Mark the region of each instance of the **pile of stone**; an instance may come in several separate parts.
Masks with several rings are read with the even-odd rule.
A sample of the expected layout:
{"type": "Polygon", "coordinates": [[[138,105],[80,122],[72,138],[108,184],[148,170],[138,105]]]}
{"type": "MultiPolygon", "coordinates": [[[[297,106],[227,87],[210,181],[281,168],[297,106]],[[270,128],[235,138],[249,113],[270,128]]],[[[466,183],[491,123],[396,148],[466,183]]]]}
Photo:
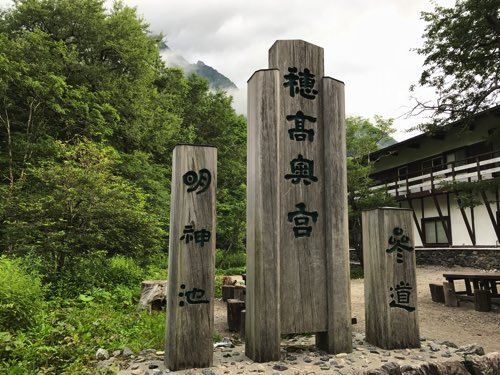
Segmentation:
{"type": "Polygon", "coordinates": [[[98,362],[96,368],[98,374],[113,375],[121,374],[126,375],[163,375],[170,372],[164,365],[164,352],[153,349],[146,349],[136,354],[127,347],[124,347],[123,350],[114,350],[111,355],[106,349],[100,348],[96,353],[96,359],[98,362]]]}
{"type": "MultiPolygon", "coordinates": [[[[281,361],[256,364],[244,355],[244,345],[236,335],[230,339],[226,338],[222,341],[224,345],[214,345],[214,366],[206,369],[193,369],[175,372],[179,374],[225,375],[230,374],[317,375],[321,374],[356,375],[500,375],[500,353],[485,354],[483,348],[474,344],[459,347],[451,342],[438,342],[422,338],[420,348],[395,350],[384,350],[366,343],[362,334],[353,334],[354,349],[352,353],[329,354],[316,350],[313,336],[298,336],[282,341],[281,361]]],[[[150,349],[133,355],[126,347],[123,351],[116,351],[106,357],[101,348],[97,354],[99,373],[123,375],[163,375],[171,372],[163,364],[163,352],[150,349]]]]}

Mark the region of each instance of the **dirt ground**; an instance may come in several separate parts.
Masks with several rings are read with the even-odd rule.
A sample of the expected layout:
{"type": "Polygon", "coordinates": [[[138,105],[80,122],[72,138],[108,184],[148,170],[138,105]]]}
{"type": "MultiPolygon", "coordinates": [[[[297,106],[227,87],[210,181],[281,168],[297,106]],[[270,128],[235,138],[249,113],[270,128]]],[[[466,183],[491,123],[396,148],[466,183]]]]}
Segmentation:
{"type": "MultiPolygon", "coordinates": [[[[449,341],[459,346],[475,343],[483,347],[486,352],[500,352],[500,306],[493,305],[493,310],[489,312],[480,312],[475,311],[473,302],[461,302],[459,307],[447,307],[440,303],[432,302],[428,283],[442,283],[444,280],[442,274],[448,272],[455,272],[478,271],[477,269],[458,267],[449,268],[434,266],[417,266],[418,309],[420,326],[420,335],[430,340],[439,341],[449,341]]],[[[357,324],[353,326],[353,332],[364,334],[365,319],[364,314],[364,292],[363,279],[351,280],[351,296],[352,316],[357,318],[357,324]]],[[[231,336],[232,332],[227,330],[226,309],[225,303],[216,301],[215,308],[215,329],[223,336],[231,336]]],[[[457,290],[466,288],[459,282],[455,282],[457,290]]]]}

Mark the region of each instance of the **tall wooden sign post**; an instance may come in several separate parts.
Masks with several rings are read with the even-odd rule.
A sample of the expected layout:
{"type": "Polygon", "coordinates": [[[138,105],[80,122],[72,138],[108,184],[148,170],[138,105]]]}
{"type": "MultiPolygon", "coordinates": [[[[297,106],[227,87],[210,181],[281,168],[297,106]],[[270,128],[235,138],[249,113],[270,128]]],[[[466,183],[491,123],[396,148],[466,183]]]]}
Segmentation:
{"type": "Polygon", "coordinates": [[[317,346],[330,353],[352,351],[349,275],[344,95],[344,83],[323,75],[323,49],[301,40],[279,40],[269,50],[269,69],[255,72],[248,82],[248,162],[247,195],[247,279],[246,310],[246,355],[256,361],[261,362],[280,359],[280,334],[316,332],[317,346]]]}
{"type": "Polygon", "coordinates": [[[217,168],[217,148],[209,147],[180,145],[175,147],[173,159],[168,278],[165,364],[168,368],[175,371],[188,368],[211,367],[213,360],[214,288],[215,248],[215,200],[217,168]]]}
{"type": "Polygon", "coordinates": [[[373,210],[362,212],[365,301],[366,340],[372,344],[385,349],[395,349],[420,347],[420,341],[417,308],[416,269],[416,264],[413,240],[412,211],[408,209],[390,208],[382,208],[373,210]]]}

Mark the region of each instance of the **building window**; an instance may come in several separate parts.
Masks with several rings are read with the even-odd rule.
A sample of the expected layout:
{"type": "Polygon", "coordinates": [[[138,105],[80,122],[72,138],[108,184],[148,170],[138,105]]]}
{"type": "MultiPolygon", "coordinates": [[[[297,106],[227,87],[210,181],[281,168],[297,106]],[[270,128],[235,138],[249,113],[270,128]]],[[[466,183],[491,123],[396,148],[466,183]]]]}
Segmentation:
{"type": "Polygon", "coordinates": [[[444,169],[443,160],[442,156],[438,156],[428,160],[422,161],[422,166],[423,174],[428,174],[432,172],[430,171],[437,171],[443,169],[444,169]]]}
{"type": "Polygon", "coordinates": [[[447,216],[442,218],[439,217],[425,218],[422,219],[422,224],[424,231],[424,241],[425,245],[446,246],[452,245],[447,239],[444,223],[450,228],[450,224],[449,217],[447,216]]]}
{"type": "Polygon", "coordinates": [[[459,149],[447,154],[446,157],[447,167],[449,168],[461,166],[466,164],[467,160],[466,149],[459,149]]]}
{"type": "Polygon", "coordinates": [[[400,180],[404,180],[408,178],[408,167],[406,166],[402,166],[404,167],[399,167],[397,171],[398,173],[398,179],[400,180]]]}

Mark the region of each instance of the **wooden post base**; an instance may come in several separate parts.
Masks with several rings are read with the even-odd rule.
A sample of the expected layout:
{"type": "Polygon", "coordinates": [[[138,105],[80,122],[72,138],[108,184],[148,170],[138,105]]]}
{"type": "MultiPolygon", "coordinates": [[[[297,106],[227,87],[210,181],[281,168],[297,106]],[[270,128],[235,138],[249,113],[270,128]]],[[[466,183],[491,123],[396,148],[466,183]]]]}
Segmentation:
{"type": "Polygon", "coordinates": [[[241,321],[241,311],[245,309],[245,303],[246,302],[234,299],[228,299],[227,302],[227,318],[228,326],[230,331],[240,331],[241,321]]]}
{"type": "Polygon", "coordinates": [[[491,295],[489,291],[485,290],[476,289],[474,290],[474,294],[475,310],[477,311],[486,312],[491,311],[491,295]]]}
{"type": "Polygon", "coordinates": [[[234,296],[233,298],[241,301],[245,301],[246,291],[246,287],[242,285],[236,285],[234,288],[234,296]]]}
{"type": "Polygon", "coordinates": [[[234,299],[234,292],[235,286],[233,285],[222,285],[222,299],[225,303],[228,299],[234,299]]]}
{"type": "Polygon", "coordinates": [[[240,337],[243,338],[245,337],[245,320],[246,310],[242,310],[240,314],[240,337]]]}
{"type": "Polygon", "coordinates": [[[459,302],[455,292],[454,284],[449,282],[443,282],[443,288],[444,294],[445,306],[452,307],[457,307],[459,306],[459,302]]]}
{"type": "Polygon", "coordinates": [[[431,296],[432,301],[435,302],[444,303],[445,301],[443,285],[434,284],[430,283],[432,284],[429,284],[431,296]]]}

